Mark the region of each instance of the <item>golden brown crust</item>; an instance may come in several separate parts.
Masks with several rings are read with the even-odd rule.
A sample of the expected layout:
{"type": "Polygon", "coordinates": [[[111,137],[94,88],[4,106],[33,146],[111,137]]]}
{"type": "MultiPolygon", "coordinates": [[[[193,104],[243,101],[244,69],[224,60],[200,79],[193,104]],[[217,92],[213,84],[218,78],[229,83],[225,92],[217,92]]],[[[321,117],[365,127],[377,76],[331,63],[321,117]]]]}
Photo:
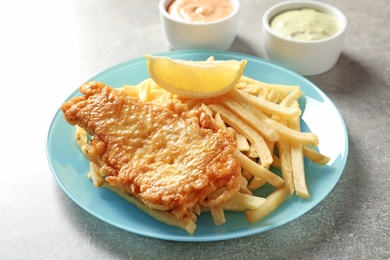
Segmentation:
{"type": "Polygon", "coordinates": [[[81,86],[80,90],[85,96],[75,98],[63,104],[62,108],[66,120],[72,125],[76,124],[80,126],[93,136],[93,140],[87,144],[84,150],[89,160],[99,166],[107,174],[106,181],[118,190],[135,196],[149,207],[155,209],[170,211],[179,219],[189,218],[195,205],[208,206],[216,205],[230,198],[240,189],[240,165],[234,154],[235,144],[229,135],[213,126],[211,121],[206,113],[200,109],[195,111],[188,111],[178,102],[168,102],[167,107],[161,107],[151,103],[146,103],[133,98],[122,91],[106,86],[102,83],[90,82],[81,86]],[[223,195],[213,199],[206,198],[220,188],[226,189],[223,195]]]}

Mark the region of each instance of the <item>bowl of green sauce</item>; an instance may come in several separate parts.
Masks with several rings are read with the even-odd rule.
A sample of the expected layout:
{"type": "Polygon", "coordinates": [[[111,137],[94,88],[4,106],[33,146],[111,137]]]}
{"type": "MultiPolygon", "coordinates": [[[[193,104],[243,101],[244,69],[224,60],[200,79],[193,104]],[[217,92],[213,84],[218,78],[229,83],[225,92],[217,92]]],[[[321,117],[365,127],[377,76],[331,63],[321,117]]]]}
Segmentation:
{"type": "Polygon", "coordinates": [[[264,14],[262,22],[263,24],[263,45],[266,58],[291,69],[302,75],[307,76],[324,73],[331,69],[337,62],[342,51],[347,25],[347,20],[344,14],[340,10],[335,7],[325,3],[317,1],[285,1],[270,7],[264,14]]]}

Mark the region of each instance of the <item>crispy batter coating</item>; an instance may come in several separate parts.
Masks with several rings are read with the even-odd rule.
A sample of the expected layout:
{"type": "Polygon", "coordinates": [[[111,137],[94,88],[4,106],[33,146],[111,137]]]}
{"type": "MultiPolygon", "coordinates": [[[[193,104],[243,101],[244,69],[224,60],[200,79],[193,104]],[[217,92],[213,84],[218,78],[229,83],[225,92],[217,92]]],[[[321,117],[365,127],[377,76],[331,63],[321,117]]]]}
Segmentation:
{"type": "Polygon", "coordinates": [[[86,130],[94,138],[87,145],[84,151],[90,161],[100,166],[101,172],[109,184],[121,191],[134,195],[151,208],[170,211],[180,219],[189,218],[195,205],[211,206],[216,205],[228,199],[240,189],[240,164],[234,155],[235,143],[228,134],[213,127],[210,118],[203,110],[189,111],[179,102],[171,102],[165,107],[141,101],[129,96],[121,90],[110,87],[98,82],[87,82],[80,87],[80,91],[84,96],[74,98],[63,104],[62,108],[65,118],[70,125],[78,125],[86,130]],[[224,195],[213,199],[205,199],[219,188],[225,188],[224,195]]]}

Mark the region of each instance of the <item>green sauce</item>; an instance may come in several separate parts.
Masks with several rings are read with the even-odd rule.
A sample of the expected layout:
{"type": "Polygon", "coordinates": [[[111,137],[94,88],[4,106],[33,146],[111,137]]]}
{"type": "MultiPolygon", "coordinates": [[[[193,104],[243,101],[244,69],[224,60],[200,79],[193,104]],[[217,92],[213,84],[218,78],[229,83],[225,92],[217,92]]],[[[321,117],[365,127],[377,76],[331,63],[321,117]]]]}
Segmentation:
{"type": "Polygon", "coordinates": [[[271,27],[274,31],[282,36],[290,39],[308,41],[318,40],[322,39],[327,38],[337,33],[339,29],[339,25],[337,20],[332,16],[328,14],[317,11],[313,9],[308,9],[304,8],[299,10],[292,10],[284,12],[274,17],[270,23],[271,27]]]}

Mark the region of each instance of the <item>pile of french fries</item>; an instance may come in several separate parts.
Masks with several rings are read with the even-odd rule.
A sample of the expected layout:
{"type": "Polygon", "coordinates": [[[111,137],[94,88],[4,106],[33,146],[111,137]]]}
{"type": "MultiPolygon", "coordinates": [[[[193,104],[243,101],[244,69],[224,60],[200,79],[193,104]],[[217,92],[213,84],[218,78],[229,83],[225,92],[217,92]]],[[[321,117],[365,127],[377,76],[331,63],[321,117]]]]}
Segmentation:
{"type": "MultiPolygon", "coordinates": [[[[219,128],[227,132],[236,140],[237,146],[235,154],[240,162],[242,170],[242,183],[240,192],[227,201],[218,206],[210,208],[200,208],[195,210],[196,215],[206,211],[210,211],[215,224],[220,225],[226,222],[225,211],[236,211],[245,212],[248,222],[257,222],[277,209],[286,199],[294,194],[305,199],[310,197],[305,178],[304,156],[316,164],[325,165],[331,159],[315,150],[319,142],[318,137],[313,133],[300,131],[300,119],[302,111],[299,107],[298,100],[303,94],[299,86],[269,84],[247,77],[243,75],[233,90],[217,98],[203,99],[195,99],[180,97],[166,91],[160,87],[150,78],[143,81],[136,85],[126,85],[122,88],[126,93],[143,101],[156,103],[163,106],[170,99],[177,99],[187,106],[189,110],[202,108],[214,121],[219,128]],[[265,197],[256,196],[254,192],[269,184],[273,187],[273,191],[265,197]],[[273,172],[272,168],[279,169],[281,176],[273,172]]],[[[224,191],[219,190],[211,196],[217,196],[224,191]]]]}

